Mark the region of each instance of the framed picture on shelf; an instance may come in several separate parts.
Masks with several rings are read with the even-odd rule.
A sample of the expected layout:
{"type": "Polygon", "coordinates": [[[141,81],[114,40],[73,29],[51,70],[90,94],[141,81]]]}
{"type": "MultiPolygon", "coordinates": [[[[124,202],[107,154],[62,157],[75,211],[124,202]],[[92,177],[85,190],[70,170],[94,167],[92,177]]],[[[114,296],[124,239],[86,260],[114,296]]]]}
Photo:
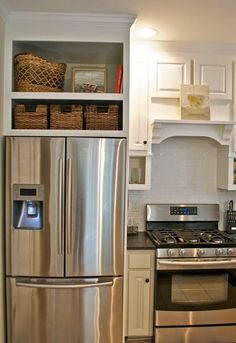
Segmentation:
{"type": "Polygon", "coordinates": [[[103,65],[78,65],[80,66],[73,67],[72,70],[72,92],[93,93],[102,93],[107,92],[107,70],[105,66],[103,65]]]}

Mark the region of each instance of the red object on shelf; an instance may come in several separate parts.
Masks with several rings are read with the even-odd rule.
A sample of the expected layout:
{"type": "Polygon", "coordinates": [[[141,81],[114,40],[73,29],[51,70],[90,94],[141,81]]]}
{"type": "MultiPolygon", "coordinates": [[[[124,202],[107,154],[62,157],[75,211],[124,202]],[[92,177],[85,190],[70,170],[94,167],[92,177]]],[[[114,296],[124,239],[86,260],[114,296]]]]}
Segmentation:
{"type": "Polygon", "coordinates": [[[117,71],[116,89],[116,91],[117,93],[121,93],[123,78],[123,65],[119,65],[117,71]]]}

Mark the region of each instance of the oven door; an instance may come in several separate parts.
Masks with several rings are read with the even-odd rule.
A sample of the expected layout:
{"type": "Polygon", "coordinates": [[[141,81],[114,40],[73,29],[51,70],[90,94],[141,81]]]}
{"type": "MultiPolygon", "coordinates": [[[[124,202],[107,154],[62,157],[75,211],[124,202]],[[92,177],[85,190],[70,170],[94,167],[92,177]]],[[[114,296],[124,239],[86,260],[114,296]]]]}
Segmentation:
{"type": "Polygon", "coordinates": [[[232,324],[236,322],[236,259],[230,258],[202,259],[177,259],[173,260],[161,259],[157,259],[156,270],[155,314],[155,323],[157,327],[170,326],[216,325],[225,324],[232,324]]]}

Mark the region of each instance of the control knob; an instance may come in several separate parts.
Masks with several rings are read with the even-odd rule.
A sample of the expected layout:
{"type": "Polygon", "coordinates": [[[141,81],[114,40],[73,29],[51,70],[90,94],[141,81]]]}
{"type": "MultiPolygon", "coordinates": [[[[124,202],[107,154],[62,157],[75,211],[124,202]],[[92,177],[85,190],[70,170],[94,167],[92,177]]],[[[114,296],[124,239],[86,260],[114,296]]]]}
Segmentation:
{"type": "Polygon", "coordinates": [[[235,249],[233,248],[228,248],[227,251],[228,256],[229,255],[233,255],[235,253],[235,249]]]}
{"type": "Polygon", "coordinates": [[[174,255],[174,250],[173,249],[169,249],[167,250],[167,254],[169,257],[173,257],[174,255]]]}
{"type": "Polygon", "coordinates": [[[197,253],[199,257],[200,256],[204,256],[205,254],[205,250],[203,249],[198,249],[197,253]]]}
{"type": "Polygon", "coordinates": [[[223,249],[219,248],[218,249],[217,248],[215,252],[217,256],[220,256],[224,254],[224,253],[223,249]]]}
{"type": "Polygon", "coordinates": [[[179,251],[179,255],[182,257],[184,257],[186,254],[186,250],[184,249],[180,249],[179,251]]]}

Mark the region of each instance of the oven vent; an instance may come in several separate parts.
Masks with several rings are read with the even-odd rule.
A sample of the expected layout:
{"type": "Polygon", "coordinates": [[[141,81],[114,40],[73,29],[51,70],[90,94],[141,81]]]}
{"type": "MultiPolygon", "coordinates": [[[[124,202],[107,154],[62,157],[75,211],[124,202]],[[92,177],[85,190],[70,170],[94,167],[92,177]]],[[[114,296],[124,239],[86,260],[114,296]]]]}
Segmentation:
{"type": "Polygon", "coordinates": [[[171,137],[205,137],[210,138],[216,140],[219,144],[224,145],[230,145],[232,131],[236,122],[232,121],[206,121],[174,120],[155,120],[151,123],[152,133],[152,143],[157,144],[171,137]]]}

